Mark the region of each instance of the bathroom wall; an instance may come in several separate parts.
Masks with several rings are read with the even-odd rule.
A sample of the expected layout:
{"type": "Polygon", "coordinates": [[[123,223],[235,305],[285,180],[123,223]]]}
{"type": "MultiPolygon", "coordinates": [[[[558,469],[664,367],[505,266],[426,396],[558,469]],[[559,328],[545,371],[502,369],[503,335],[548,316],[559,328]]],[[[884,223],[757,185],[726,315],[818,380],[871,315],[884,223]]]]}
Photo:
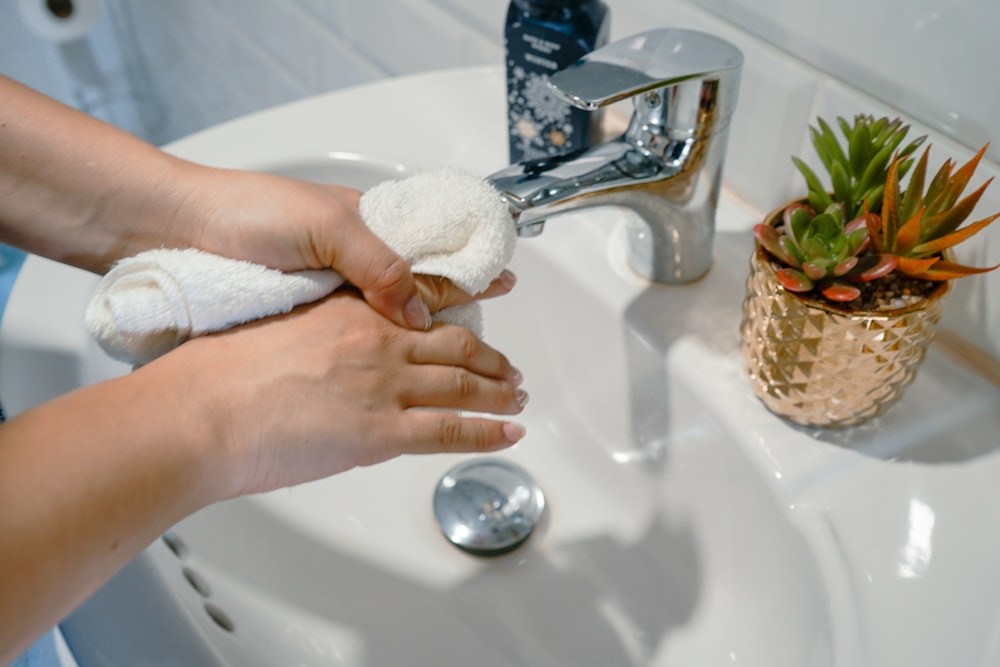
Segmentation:
{"type": "Polygon", "coordinates": [[[425,0],[174,0],[169,3],[150,3],[139,0],[108,0],[105,4],[129,27],[122,37],[128,52],[147,65],[169,114],[154,140],[165,142],[240,114],[310,95],[387,77],[445,67],[498,62],[501,56],[499,32],[505,10],[502,2],[471,3],[425,0]]]}
{"type": "MultiPolygon", "coordinates": [[[[19,21],[11,2],[0,7],[0,71],[43,82],[53,93],[80,105],[100,85],[82,84],[71,66],[89,53],[101,54],[105,94],[93,108],[109,117],[117,99],[122,125],[160,144],[236,116],[302,97],[378,79],[439,68],[502,63],[501,27],[508,0],[171,0],[103,0],[101,32],[91,36],[77,52],[36,42],[13,26],[19,21]],[[49,80],[35,75],[49,67],[49,80]],[[118,62],[106,53],[118,49],[118,62]],[[130,104],[135,108],[130,115],[121,110],[130,104]]],[[[771,209],[802,188],[788,155],[799,154],[813,160],[805,129],[819,114],[827,118],[860,112],[900,115],[935,141],[934,160],[969,157],[980,144],[1000,134],[1000,87],[990,65],[1000,61],[1000,44],[990,32],[1000,16],[1000,3],[990,0],[943,3],[933,0],[892,0],[874,5],[864,0],[844,0],[833,5],[816,0],[609,0],[612,11],[612,39],[659,26],[691,27],[716,33],[739,45],[746,57],[739,109],[733,121],[726,167],[727,187],[760,211],[771,209]]],[[[969,337],[1000,355],[1000,270],[988,277],[961,281],[950,303],[952,321],[969,337]]],[[[979,264],[1000,262],[1000,222],[962,253],[962,259],[979,264]]],[[[406,107],[420,100],[399,100],[399,108],[379,110],[389,122],[405,122],[406,107]]],[[[1000,185],[991,188],[979,211],[1000,210],[1000,185]]],[[[980,179],[1000,173],[996,148],[980,179]]]]}
{"type": "Polygon", "coordinates": [[[709,9],[851,85],[903,108],[925,123],[961,141],[979,146],[1000,133],[1000,117],[994,112],[1000,105],[1000,88],[995,77],[984,71],[998,56],[995,27],[1000,23],[1000,3],[985,1],[943,2],[936,0],[873,3],[866,0],[841,0],[836,3],[802,2],[798,0],[692,0],[697,4],[709,9]]]}
{"type": "Polygon", "coordinates": [[[15,78],[64,102],[72,102],[72,86],[60,60],[58,51],[55,46],[40,39],[26,29],[14,2],[0,4],[0,73],[15,78]]]}
{"type": "MultiPolygon", "coordinates": [[[[117,36],[123,32],[118,23],[118,15],[101,3],[96,19],[83,39],[64,41],[41,37],[26,24],[18,2],[2,2],[0,6],[0,73],[16,79],[61,101],[147,138],[161,121],[165,112],[154,100],[150,78],[131,72],[140,64],[127,56],[117,36]]],[[[22,0],[26,4],[45,5],[41,0],[22,0]]]]}

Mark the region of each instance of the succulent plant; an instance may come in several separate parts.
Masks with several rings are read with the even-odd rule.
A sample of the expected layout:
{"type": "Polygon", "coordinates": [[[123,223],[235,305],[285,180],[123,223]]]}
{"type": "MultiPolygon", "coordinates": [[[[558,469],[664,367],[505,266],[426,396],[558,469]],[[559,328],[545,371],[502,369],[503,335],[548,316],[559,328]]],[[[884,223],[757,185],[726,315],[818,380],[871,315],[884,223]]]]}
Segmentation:
{"type": "Polygon", "coordinates": [[[832,302],[852,302],[862,294],[861,284],[888,276],[903,276],[919,280],[942,281],[994,270],[1000,265],[980,268],[961,265],[942,256],[942,252],[968,239],[1000,217],[1000,212],[964,226],[992,179],[964,198],[963,194],[988,146],[984,146],[971,160],[956,170],[954,161],[947,160],[927,184],[928,146],[917,161],[912,155],[926,137],[903,143],[910,127],[897,120],[857,114],[852,125],[842,118],[837,119],[844,143],[821,117],[810,131],[811,141],[831,179],[830,190],[802,160],[792,157],[808,184],[808,198],[785,207],[780,226],[758,225],[753,230],[758,241],[783,267],[776,271],[778,281],[786,290],[802,293],[815,291],[832,302]],[[913,171],[904,191],[901,182],[912,166],[913,171]]]}
{"type": "Polygon", "coordinates": [[[775,272],[778,281],[785,289],[795,292],[809,292],[815,289],[828,299],[840,302],[851,301],[860,296],[860,289],[851,283],[870,281],[889,273],[896,265],[896,257],[881,255],[861,255],[870,245],[868,220],[863,216],[844,223],[844,205],[833,202],[819,215],[810,207],[800,203],[792,203],[783,210],[783,226],[779,229],[764,223],[754,226],[754,233],[759,243],[785,266],[775,272]]]}
{"type": "Polygon", "coordinates": [[[927,137],[922,136],[900,147],[910,128],[899,119],[890,120],[886,117],[876,119],[869,115],[855,115],[852,125],[838,116],[837,122],[845,140],[843,146],[834,131],[822,118],[818,119],[818,127],[809,127],[811,143],[830,178],[830,187],[826,186],[815,173],[800,158],[792,157],[793,162],[805,178],[809,189],[809,202],[815,211],[824,211],[831,203],[840,202],[845,207],[845,220],[853,220],[860,215],[865,205],[872,211],[878,210],[881,204],[888,168],[895,154],[903,160],[897,167],[900,177],[905,175],[912,163],[909,157],[927,137]]]}
{"type": "Polygon", "coordinates": [[[964,198],[960,198],[986,150],[988,143],[968,162],[952,174],[954,163],[947,159],[924,190],[929,148],[924,151],[913,172],[905,192],[901,191],[902,156],[895,158],[888,169],[880,217],[867,212],[864,216],[875,252],[896,258],[896,270],[911,277],[935,281],[941,281],[994,270],[1000,266],[981,268],[965,266],[942,258],[941,252],[966,240],[1000,217],[997,213],[962,227],[962,223],[968,218],[992,179],[964,198]]]}

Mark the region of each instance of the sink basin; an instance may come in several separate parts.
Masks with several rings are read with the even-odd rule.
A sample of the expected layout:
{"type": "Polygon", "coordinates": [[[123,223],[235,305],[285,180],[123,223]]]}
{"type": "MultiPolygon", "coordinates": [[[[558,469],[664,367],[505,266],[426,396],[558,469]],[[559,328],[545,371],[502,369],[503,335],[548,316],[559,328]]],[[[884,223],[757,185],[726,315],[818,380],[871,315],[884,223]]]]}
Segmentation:
{"type": "MultiPolygon", "coordinates": [[[[439,477],[466,456],[407,457],[292,489],[219,504],[184,521],[146,555],[154,570],[135,579],[155,582],[156,598],[174,596],[231,664],[477,665],[583,665],[725,663],[734,655],[744,664],[832,665],[834,630],[825,576],[814,551],[778,495],[724,426],[703,408],[663,359],[658,338],[627,312],[639,300],[643,307],[682,308],[693,304],[682,290],[647,290],[615,277],[600,244],[585,244],[582,259],[595,263],[586,280],[618,282],[613,294],[595,294],[545,249],[570,246],[578,232],[602,238],[598,222],[578,219],[553,230],[552,243],[523,245],[514,264],[521,285],[518,296],[489,303],[485,313],[489,340],[517,359],[530,382],[533,403],[522,417],[530,435],[501,456],[528,470],[544,491],[548,509],[541,526],[522,548],[496,559],[471,556],[447,542],[433,519],[432,496],[439,477]]],[[[133,615],[136,583],[123,593],[120,608],[133,615]]],[[[116,628],[95,611],[93,623],[116,628]]]]}
{"type": "MultiPolygon", "coordinates": [[[[687,665],[988,665],[1000,660],[1000,530],[997,496],[1000,391],[935,351],[906,397],[887,416],[865,427],[828,433],[790,426],[757,403],[739,366],[738,326],[755,213],[724,192],[712,270],[702,281],[683,287],[651,286],[627,270],[621,232],[627,211],[593,209],[549,223],[540,238],[520,241],[512,267],[520,279],[514,294],[485,303],[486,339],[523,370],[532,401],[520,419],[529,433],[517,446],[494,456],[526,469],[545,493],[545,511],[532,537],[511,553],[495,557],[473,556],[448,543],[435,521],[432,499],[438,482],[450,468],[474,456],[405,457],[302,486],[214,505],[180,522],[68,619],[63,631],[81,666],[114,665],[687,665]]],[[[173,144],[168,149],[192,160],[364,187],[435,165],[456,165],[486,175],[505,165],[503,73],[493,68],[446,71],[383,82],[304,101],[234,121],[173,144]],[[416,96],[434,102],[410,109],[404,126],[370,113],[416,96]]],[[[96,278],[31,257],[18,281],[0,335],[1,390],[12,412],[77,385],[128,371],[85,340],[81,314],[96,278]],[[58,284],[64,308],[37,313],[34,294],[58,284]],[[46,371],[7,379],[13,359],[31,359],[46,371]],[[59,329],[61,338],[38,336],[59,329]]]]}

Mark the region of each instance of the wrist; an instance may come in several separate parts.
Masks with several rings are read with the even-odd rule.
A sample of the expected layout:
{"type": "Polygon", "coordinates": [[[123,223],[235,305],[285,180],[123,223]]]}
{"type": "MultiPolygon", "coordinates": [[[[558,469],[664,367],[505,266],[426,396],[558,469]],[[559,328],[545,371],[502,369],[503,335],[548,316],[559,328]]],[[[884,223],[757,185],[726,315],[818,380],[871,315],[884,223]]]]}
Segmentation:
{"type": "Polygon", "coordinates": [[[149,153],[134,156],[134,168],[119,190],[103,192],[86,223],[88,229],[83,233],[95,239],[103,239],[104,247],[94,251],[93,266],[84,266],[102,274],[116,261],[146,250],[163,247],[185,248],[193,245],[192,221],[197,219],[191,215],[192,201],[196,200],[197,166],[151,147],[149,153]]]}
{"type": "Polygon", "coordinates": [[[133,395],[147,395],[149,407],[139,409],[150,413],[150,429],[157,429],[162,435],[157,441],[169,441],[166,446],[174,447],[172,466],[178,473],[178,490],[189,513],[216,502],[241,495],[244,488],[245,471],[249,468],[244,451],[233,423],[232,392],[240,390],[215,374],[215,366],[204,356],[202,340],[195,339],[131,373],[128,377],[136,383],[133,395]]]}
{"type": "Polygon", "coordinates": [[[184,195],[185,162],[121,130],[65,106],[0,75],[0,124],[4,128],[0,135],[0,200],[0,236],[4,241],[48,258],[100,273],[121,257],[162,243],[164,234],[176,233],[175,214],[184,195]]]}

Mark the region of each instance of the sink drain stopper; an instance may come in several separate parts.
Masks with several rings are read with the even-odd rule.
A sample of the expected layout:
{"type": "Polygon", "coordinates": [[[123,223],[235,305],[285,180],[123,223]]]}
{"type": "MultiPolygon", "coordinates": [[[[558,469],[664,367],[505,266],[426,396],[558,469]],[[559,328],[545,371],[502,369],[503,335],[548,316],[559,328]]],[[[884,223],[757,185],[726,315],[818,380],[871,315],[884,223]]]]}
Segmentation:
{"type": "Polygon", "coordinates": [[[433,500],[434,512],[444,536],[458,548],[475,555],[492,556],[508,553],[526,541],[537,525],[545,507],[544,494],[524,468],[500,459],[477,459],[457,466],[448,471],[437,484],[433,500]]]}

